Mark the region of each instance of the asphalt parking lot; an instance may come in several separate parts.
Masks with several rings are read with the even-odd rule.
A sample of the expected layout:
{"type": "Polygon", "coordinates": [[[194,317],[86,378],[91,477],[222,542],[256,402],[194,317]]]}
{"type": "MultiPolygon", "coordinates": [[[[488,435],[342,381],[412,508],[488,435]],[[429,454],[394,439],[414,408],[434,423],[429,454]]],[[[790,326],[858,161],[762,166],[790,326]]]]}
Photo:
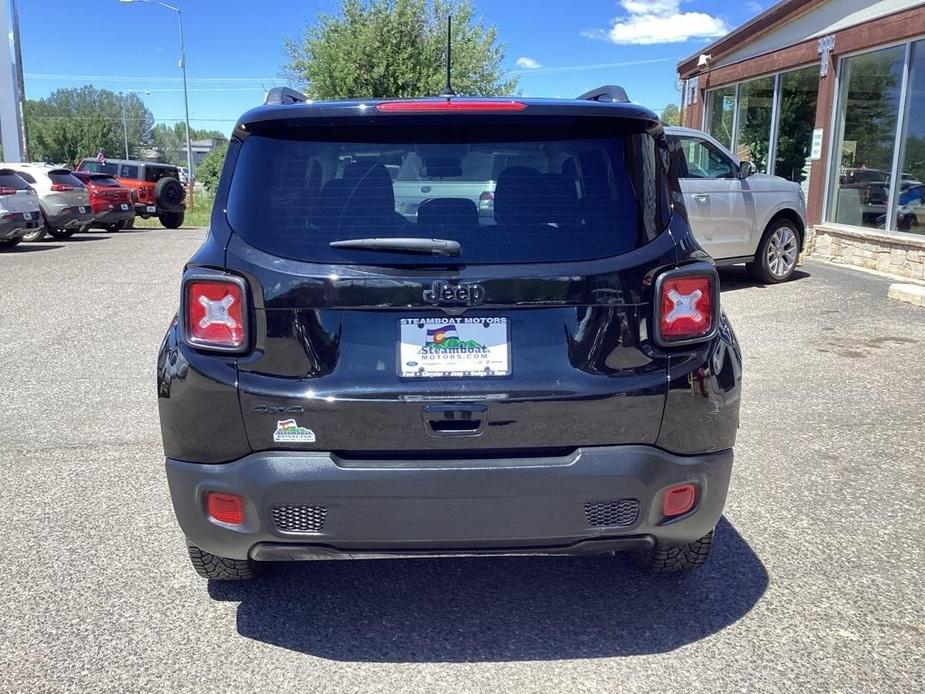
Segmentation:
{"type": "Polygon", "coordinates": [[[64,242],[25,244],[0,256],[0,496],[5,524],[0,536],[0,691],[427,691],[468,692],[921,691],[925,685],[925,521],[925,433],[925,310],[886,299],[887,280],[810,261],[790,284],[755,287],[738,268],[724,274],[722,301],[738,333],[746,360],[742,421],[728,506],[708,567],[690,576],[652,577],[613,557],[341,562],[278,566],[253,584],[211,585],[194,575],[173,517],[164,476],[156,412],[155,357],[164,330],[176,308],[181,267],[203,237],[202,230],[155,230],[81,235],[64,242]]]}

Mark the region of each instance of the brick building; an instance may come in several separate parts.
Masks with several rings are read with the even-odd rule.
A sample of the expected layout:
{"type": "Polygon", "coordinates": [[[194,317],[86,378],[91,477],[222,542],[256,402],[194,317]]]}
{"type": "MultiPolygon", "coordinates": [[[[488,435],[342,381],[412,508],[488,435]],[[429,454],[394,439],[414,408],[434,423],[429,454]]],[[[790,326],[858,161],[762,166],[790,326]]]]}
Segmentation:
{"type": "Polygon", "coordinates": [[[677,70],[682,83],[682,123],[711,133],[740,157],[751,161],[762,171],[800,182],[806,193],[811,252],[827,258],[925,280],[925,1],[913,0],[782,0],[744,25],[680,62],[677,70]]]}

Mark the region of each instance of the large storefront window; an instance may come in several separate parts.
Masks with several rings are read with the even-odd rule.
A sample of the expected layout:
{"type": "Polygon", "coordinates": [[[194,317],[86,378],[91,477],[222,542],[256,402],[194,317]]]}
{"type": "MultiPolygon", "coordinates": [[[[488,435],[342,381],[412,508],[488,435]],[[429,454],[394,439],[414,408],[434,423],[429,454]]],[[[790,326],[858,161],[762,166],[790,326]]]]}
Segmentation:
{"type": "Polygon", "coordinates": [[[893,216],[894,223],[892,228],[898,230],[925,233],[925,117],[925,39],[914,44],[909,76],[907,106],[905,110],[906,133],[903,142],[903,155],[896,210],[893,216]]]}
{"type": "Polygon", "coordinates": [[[808,168],[812,139],[812,132],[815,126],[815,121],[819,82],[819,67],[815,65],[782,74],[780,89],[781,97],[778,121],[775,162],[773,173],[794,182],[803,182],[808,168]]]}
{"type": "Polygon", "coordinates": [[[807,67],[712,90],[707,93],[707,115],[706,130],[741,159],[752,161],[760,172],[778,175],[807,186],[808,157],[810,153],[818,93],[819,77],[818,65],[807,67]],[[775,128],[775,105],[777,123],[775,128]]]}
{"type": "Polygon", "coordinates": [[[770,138],[774,96],[774,77],[766,77],[743,83],[740,87],[738,106],[739,111],[734,142],[736,143],[736,155],[742,160],[751,161],[760,173],[768,173],[770,138]]]}
{"type": "Polygon", "coordinates": [[[840,95],[836,129],[835,166],[831,172],[833,188],[827,217],[829,221],[883,229],[889,200],[891,171],[896,147],[896,130],[900,107],[902,74],[905,57],[905,45],[843,59],[840,71],[840,95]]]}
{"type": "Polygon", "coordinates": [[[733,126],[735,110],[736,86],[730,86],[710,91],[708,122],[708,130],[710,134],[730,150],[733,142],[733,126]]]}

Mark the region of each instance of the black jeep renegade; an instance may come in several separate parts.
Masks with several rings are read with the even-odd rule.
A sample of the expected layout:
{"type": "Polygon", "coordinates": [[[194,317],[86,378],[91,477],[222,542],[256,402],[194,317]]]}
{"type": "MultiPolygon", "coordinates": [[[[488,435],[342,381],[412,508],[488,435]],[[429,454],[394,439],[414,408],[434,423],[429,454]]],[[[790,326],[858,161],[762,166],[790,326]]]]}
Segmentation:
{"type": "Polygon", "coordinates": [[[233,132],[206,240],[183,270],[179,314],[168,329],[158,359],[159,408],[170,491],[195,569],[207,579],[245,579],[265,560],[633,552],[642,565],[660,571],[690,570],[704,563],[728,490],[738,418],[741,372],[739,347],[721,308],[715,267],[691,234],[663,129],[653,112],[627,101],[619,88],[603,88],[575,100],[445,98],[309,103],[290,89],[271,90],[266,104],[243,115],[233,132]]]}

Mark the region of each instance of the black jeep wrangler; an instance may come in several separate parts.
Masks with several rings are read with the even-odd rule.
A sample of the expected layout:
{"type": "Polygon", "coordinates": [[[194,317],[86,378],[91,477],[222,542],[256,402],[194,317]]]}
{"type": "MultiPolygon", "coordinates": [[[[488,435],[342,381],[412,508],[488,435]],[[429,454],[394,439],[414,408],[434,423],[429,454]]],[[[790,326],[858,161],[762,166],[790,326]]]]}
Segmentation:
{"type": "Polygon", "coordinates": [[[206,240],[184,269],[178,315],[167,331],[158,359],[159,408],[170,494],[196,570],[207,579],[245,579],[265,561],[473,555],[548,555],[632,552],[642,565],[658,571],[690,570],[705,562],[729,485],[739,410],[741,367],[738,343],[720,307],[719,282],[713,264],[692,236],[659,118],[610,86],[575,100],[441,98],[308,103],[296,91],[279,89],[238,121],[228,151],[206,240]],[[420,201],[397,211],[392,179],[409,159],[420,167],[420,201]],[[495,186],[467,179],[467,172],[494,169],[495,186]],[[479,202],[491,190],[491,212],[479,202]]]}

